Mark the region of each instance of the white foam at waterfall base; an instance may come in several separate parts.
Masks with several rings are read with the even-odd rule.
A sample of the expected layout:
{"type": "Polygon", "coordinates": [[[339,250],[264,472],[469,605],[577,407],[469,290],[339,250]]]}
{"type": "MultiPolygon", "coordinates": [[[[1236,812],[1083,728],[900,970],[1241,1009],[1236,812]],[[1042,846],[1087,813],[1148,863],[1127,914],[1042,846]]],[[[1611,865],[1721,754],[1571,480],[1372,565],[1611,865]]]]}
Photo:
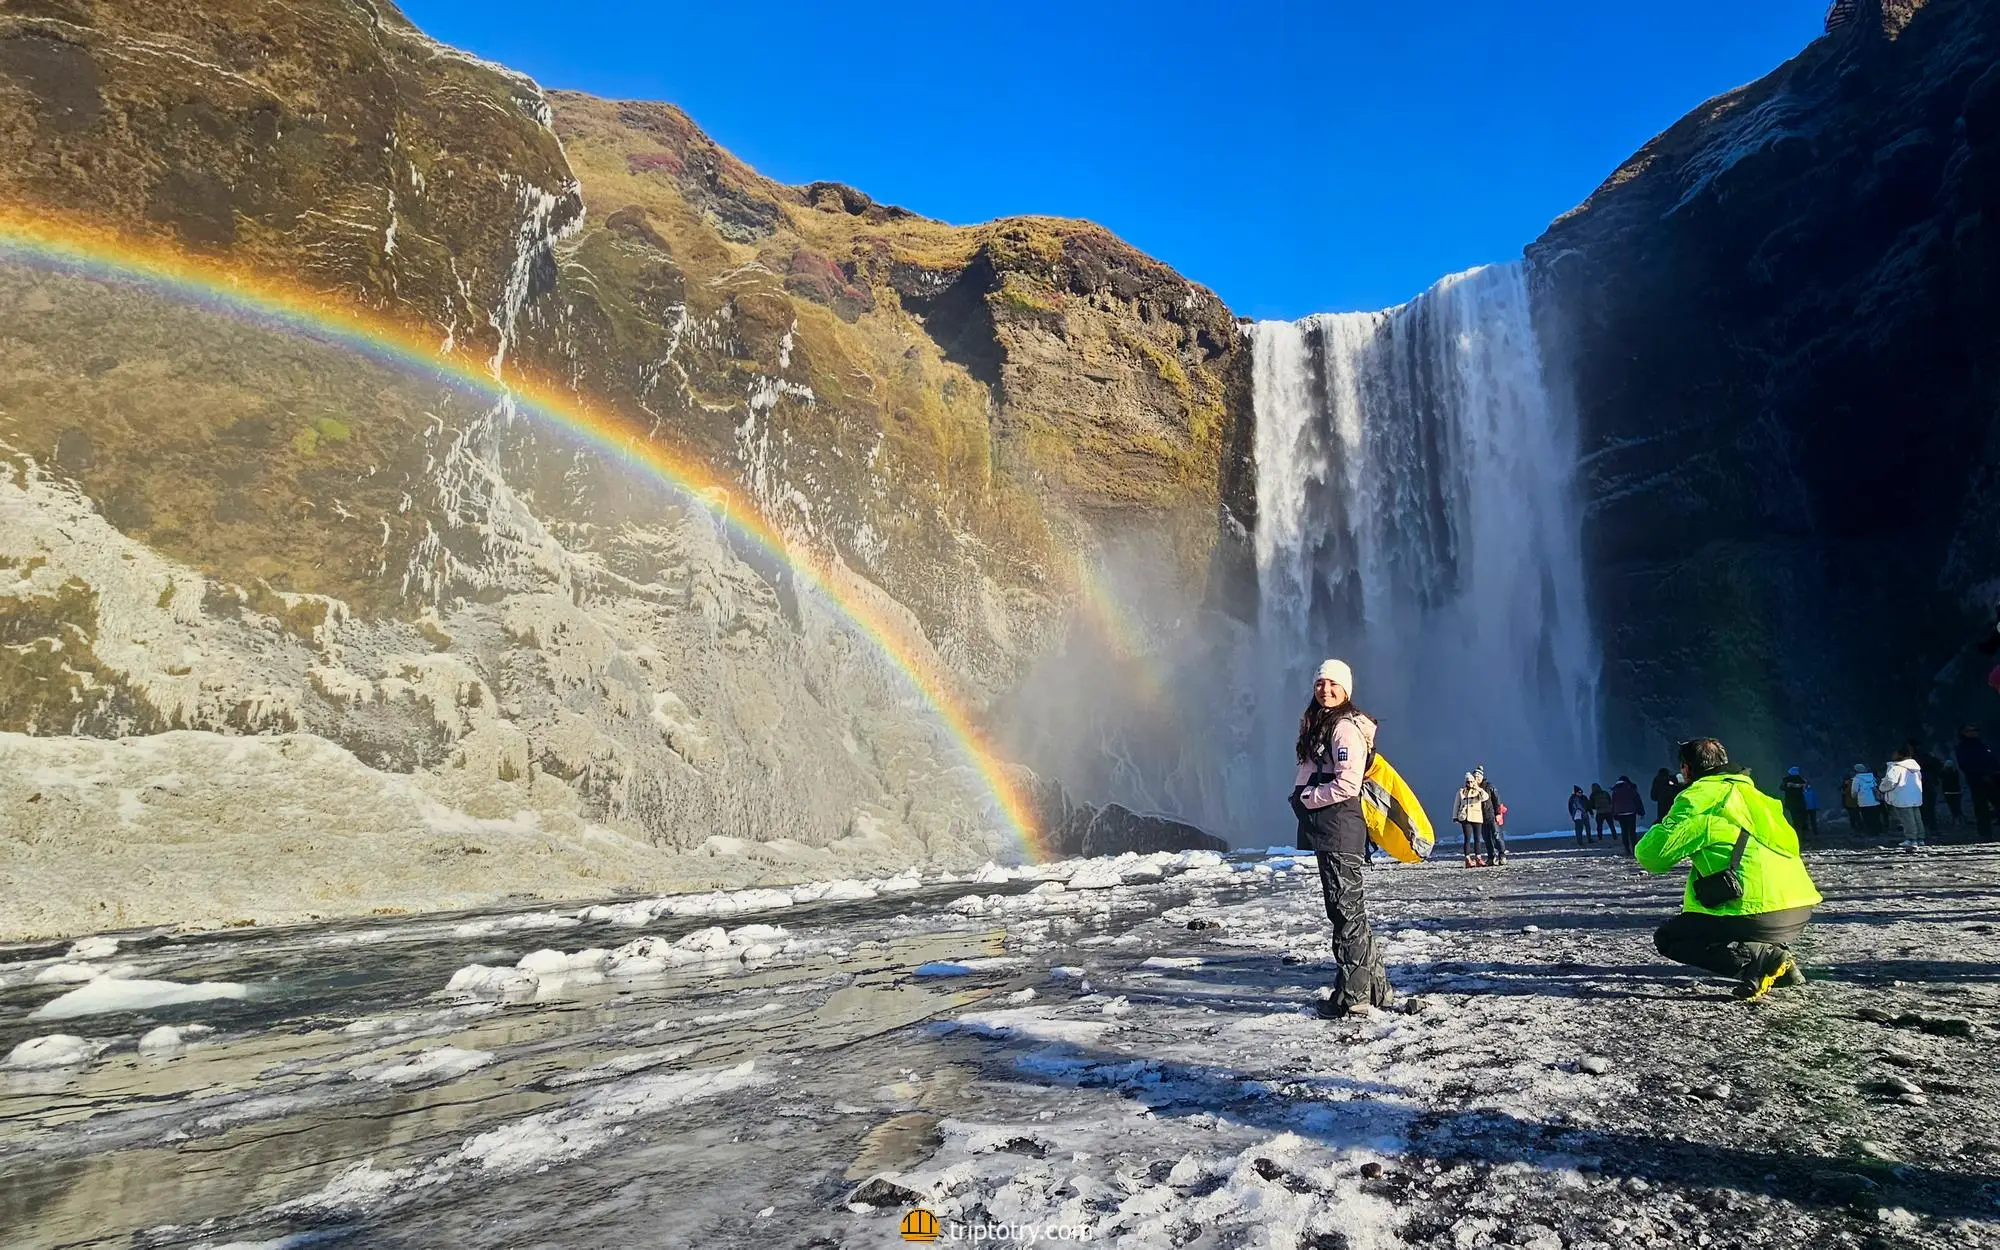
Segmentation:
{"type": "Polygon", "coordinates": [[[1243,804],[1266,804],[1288,781],[1291,737],[1317,661],[1332,654],[1354,664],[1356,702],[1382,720],[1380,744],[1440,819],[1461,774],[1480,763],[1517,817],[1555,821],[1570,783],[1591,780],[1597,767],[1597,654],[1584,601],[1574,426],[1543,373],[1523,266],[1482,268],[1446,279],[1414,301],[1384,313],[1318,315],[1297,323],[1263,322],[1251,331],[1257,425],[1259,625],[1247,679],[1256,689],[1259,721],[1240,786],[1243,804]]]}

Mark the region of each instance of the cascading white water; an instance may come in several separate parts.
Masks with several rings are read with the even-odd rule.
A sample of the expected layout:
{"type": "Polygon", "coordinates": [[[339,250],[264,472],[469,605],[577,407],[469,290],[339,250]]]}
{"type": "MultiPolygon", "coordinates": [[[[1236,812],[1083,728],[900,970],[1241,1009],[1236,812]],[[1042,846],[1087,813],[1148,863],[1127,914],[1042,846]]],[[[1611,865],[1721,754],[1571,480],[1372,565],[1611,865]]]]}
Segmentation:
{"type": "Polygon", "coordinates": [[[1581,568],[1574,428],[1545,386],[1521,264],[1451,276],[1408,304],[1382,313],[1319,315],[1296,323],[1264,322],[1252,328],[1259,508],[1255,536],[1260,588],[1257,657],[1248,676],[1258,692],[1255,758],[1260,807],[1289,780],[1290,742],[1318,660],[1329,654],[1348,659],[1356,668],[1356,702],[1384,721],[1380,745],[1418,789],[1440,826],[1448,822],[1451,795],[1464,772],[1481,762],[1510,809],[1545,828],[1558,823],[1570,782],[1590,783],[1598,762],[1597,665],[1581,568]]]}

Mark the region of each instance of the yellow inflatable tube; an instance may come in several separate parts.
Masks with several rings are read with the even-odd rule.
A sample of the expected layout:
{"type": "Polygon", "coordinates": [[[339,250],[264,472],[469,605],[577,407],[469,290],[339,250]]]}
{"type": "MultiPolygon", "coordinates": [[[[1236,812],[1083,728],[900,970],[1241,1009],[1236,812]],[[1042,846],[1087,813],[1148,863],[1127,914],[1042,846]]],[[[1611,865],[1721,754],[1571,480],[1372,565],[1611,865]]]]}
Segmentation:
{"type": "Polygon", "coordinates": [[[1434,834],[1431,822],[1414,793],[1385,757],[1376,753],[1365,773],[1361,797],[1363,810],[1371,841],[1399,862],[1416,863],[1428,858],[1434,846],[1434,834]]]}

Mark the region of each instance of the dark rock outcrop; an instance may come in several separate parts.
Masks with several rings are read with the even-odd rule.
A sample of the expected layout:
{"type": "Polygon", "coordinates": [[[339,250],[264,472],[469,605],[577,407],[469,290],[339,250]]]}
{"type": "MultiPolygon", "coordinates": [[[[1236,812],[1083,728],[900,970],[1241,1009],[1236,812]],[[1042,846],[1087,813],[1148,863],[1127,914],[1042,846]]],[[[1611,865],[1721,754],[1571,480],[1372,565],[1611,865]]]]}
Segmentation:
{"type": "Polygon", "coordinates": [[[1713,732],[1766,775],[1797,761],[1825,771],[1883,753],[1915,731],[1940,739],[1969,706],[1990,706],[1991,694],[1959,658],[2000,585],[2000,66],[2000,7],[1977,0],[1866,0],[1859,15],[1763,80],[1709,102],[1648,145],[1532,247],[1543,347],[1573,382],[1586,460],[1587,556],[1606,661],[1607,744],[1614,759],[1657,759],[1676,737],[1713,732]]]}
{"type": "Polygon", "coordinates": [[[1059,855],[1089,857],[1164,851],[1203,850],[1226,852],[1229,844],[1191,824],[1166,817],[1138,813],[1114,802],[1101,807],[1076,801],[1059,782],[1037,778],[1030,785],[1039,823],[1050,851],[1059,855]]]}

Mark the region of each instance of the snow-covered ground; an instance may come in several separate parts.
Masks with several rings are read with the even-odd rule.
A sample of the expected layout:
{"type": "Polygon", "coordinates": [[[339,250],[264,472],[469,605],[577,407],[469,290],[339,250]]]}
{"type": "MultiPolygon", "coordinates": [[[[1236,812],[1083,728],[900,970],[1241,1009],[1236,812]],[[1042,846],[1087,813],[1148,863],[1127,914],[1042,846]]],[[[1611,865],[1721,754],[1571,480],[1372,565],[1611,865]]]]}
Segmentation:
{"type": "Polygon", "coordinates": [[[893,879],[548,912],[499,912],[199,935],[151,935],[0,954],[0,1212],[6,1246],[236,1246],[865,1247],[899,1245],[898,1220],[919,1203],[966,1238],[1151,1247],[1979,1246],[2000,1244],[2000,1033],[2000,848],[1824,852],[1812,862],[1830,901],[1806,940],[1812,985],[1748,1006],[1658,960],[1649,933],[1677,904],[1678,881],[1647,878],[1613,855],[1542,843],[1504,870],[1377,866],[1368,884],[1405,1010],[1332,1024],[1308,1009],[1328,949],[1311,862],[1286,855],[1159,856],[985,872],[967,881],[893,879]]]}

